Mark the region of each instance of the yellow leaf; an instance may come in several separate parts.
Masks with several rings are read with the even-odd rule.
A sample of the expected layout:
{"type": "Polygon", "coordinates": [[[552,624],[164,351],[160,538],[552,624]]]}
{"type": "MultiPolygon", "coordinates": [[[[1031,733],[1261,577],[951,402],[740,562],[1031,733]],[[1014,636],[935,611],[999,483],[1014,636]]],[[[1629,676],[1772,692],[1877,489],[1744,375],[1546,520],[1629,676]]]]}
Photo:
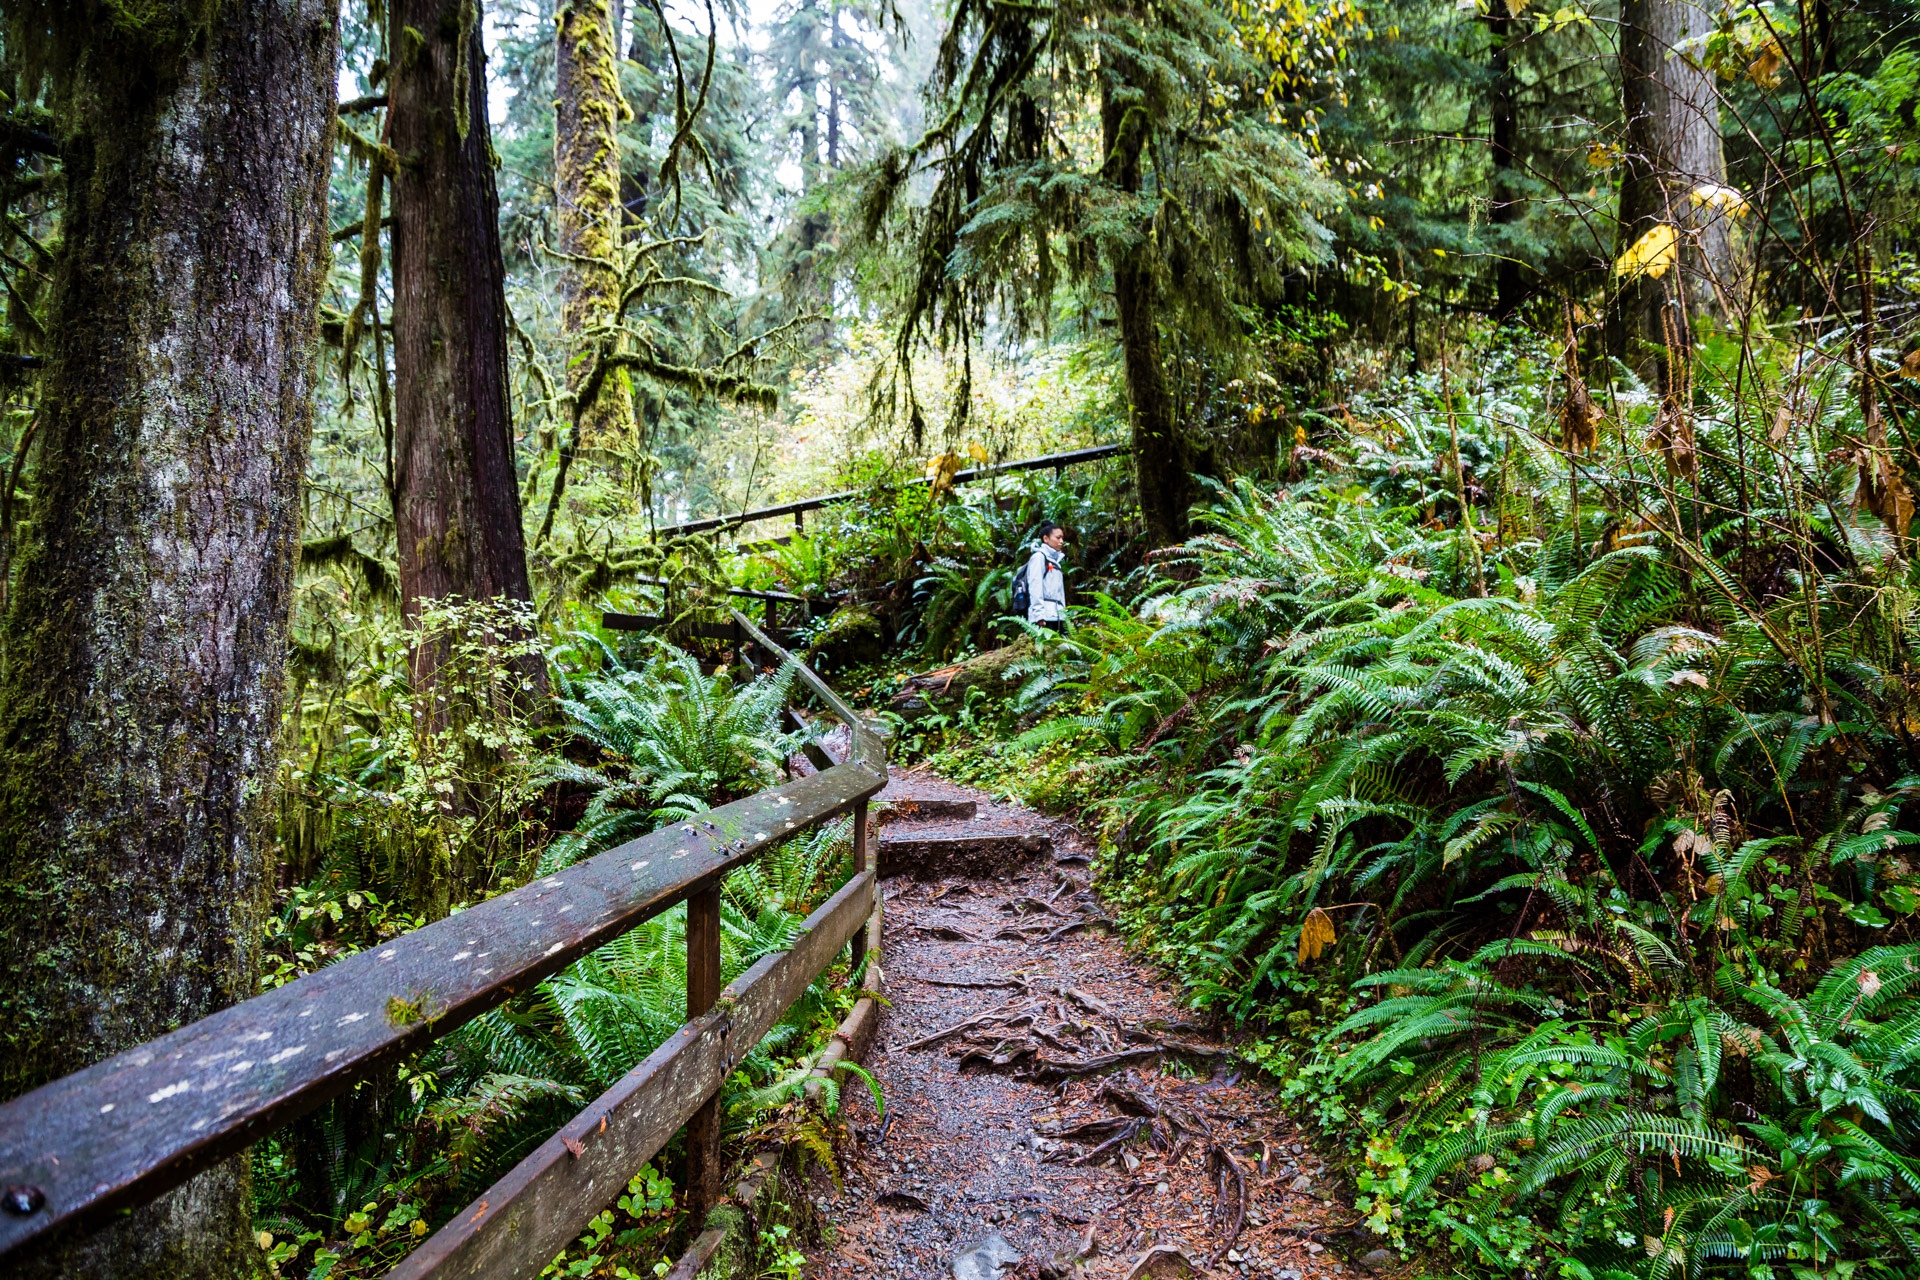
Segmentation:
{"type": "Polygon", "coordinates": [[[961,468],[962,457],[957,453],[949,452],[936,456],[927,463],[927,475],[932,481],[932,488],[936,494],[944,494],[952,488],[953,477],[961,468]]]}
{"type": "Polygon", "coordinates": [[[1303,965],[1310,960],[1319,958],[1326,946],[1334,942],[1337,936],[1333,922],[1323,909],[1316,907],[1309,914],[1303,924],[1299,943],[1298,962],[1303,965]]]}
{"type": "Polygon", "coordinates": [[[1527,0],[1506,0],[1506,7],[1510,17],[1517,19],[1527,6],[1527,0]]]}
{"type": "Polygon", "coordinates": [[[1586,159],[1591,169],[1605,169],[1611,167],[1619,161],[1621,153],[1617,147],[1600,142],[1594,142],[1589,146],[1586,159]]]}
{"type": "Polygon", "coordinates": [[[968,445],[968,455],[976,464],[985,465],[988,460],[988,451],[984,446],[976,442],[968,445]]]}
{"type": "Polygon", "coordinates": [[[1676,262],[1678,241],[1677,233],[1671,225],[1660,223],[1651,228],[1631,246],[1616,264],[1616,270],[1622,277],[1629,278],[1644,274],[1653,279],[1659,279],[1676,262]]]}
{"type": "Polygon", "coordinates": [[[1783,62],[1783,54],[1777,42],[1770,42],[1759,50],[1758,54],[1749,66],[1748,71],[1750,77],[1757,86],[1768,89],[1777,87],[1780,82],[1780,68],[1783,62]]]}

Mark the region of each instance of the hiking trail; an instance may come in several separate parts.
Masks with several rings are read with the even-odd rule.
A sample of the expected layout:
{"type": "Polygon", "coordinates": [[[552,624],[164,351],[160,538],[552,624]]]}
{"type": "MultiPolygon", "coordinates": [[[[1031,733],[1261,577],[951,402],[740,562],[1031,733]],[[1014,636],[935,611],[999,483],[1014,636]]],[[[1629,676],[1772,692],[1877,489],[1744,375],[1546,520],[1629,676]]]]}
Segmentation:
{"type": "Polygon", "coordinates": [[[1331,1170],[1258,1081],[1245,1078],[1216,1028],[1180,1006],[1176,982],[1124,948],[1089,883],[1092,844],[1077,828],[922,771],[897,768],[876,801],[877,852],[885,901],[883,964],[888,1005],[866,1064],[883,1086],[885,1120],[857,1081],[845,1080],[842,1098],[853,1134],[839,1192],[821,1181],[827,1241],[811,1250],[808,1276],[987,1280],[1053,1276],[1105,1280],[1191,1275],[1302,1280],[1366,1276],[1394,1265],[1358,1223],[1331,1170]]]}

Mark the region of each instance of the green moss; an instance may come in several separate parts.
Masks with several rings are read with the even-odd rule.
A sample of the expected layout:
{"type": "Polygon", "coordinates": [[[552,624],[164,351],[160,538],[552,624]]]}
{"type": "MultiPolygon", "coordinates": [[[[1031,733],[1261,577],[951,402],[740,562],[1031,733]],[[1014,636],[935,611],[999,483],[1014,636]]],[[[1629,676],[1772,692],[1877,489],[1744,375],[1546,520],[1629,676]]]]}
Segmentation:
{"type": "MultiPolygon", "coordinates": [[[[567,255],[562,322],[572,344],[567,386],[577,393],[588,384],[600,334],[615,320],[620,289],[619,242],[620,229],[618,123],[631,114],[620,92],[608,0],[574,0],[556,15],[557,62],[559,70],[555,161],[559,247],[567,255]]],[[[581,419],[581,444],[588,449],[616,450],[630,441],[635,421],[631,388],[626,376],[604,378],[581,419]]]]}

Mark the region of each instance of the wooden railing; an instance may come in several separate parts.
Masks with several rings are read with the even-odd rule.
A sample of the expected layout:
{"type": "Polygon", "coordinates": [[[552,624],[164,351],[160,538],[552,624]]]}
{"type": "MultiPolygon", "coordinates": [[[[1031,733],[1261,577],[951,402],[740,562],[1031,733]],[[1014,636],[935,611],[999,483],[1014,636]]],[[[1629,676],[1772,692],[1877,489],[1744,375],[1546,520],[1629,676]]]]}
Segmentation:
{"type": "MultiPolygon", "coordinates": [[[[609,612],[603,614],[603,627],[610,630],[645,631],[666,631],[679,638],[715,639],[728,641],[737,656],[751,639],[745,629],[735,620],[719,623],[673,618],[672,585],[657,579],[641,577],[633,580],[641,584],[667,588],[667,598],[663,616],[609,612]]],[[[800,630],[809,620],[832,611],[829,601],[782,592],[729,587],[722,591],[731,600],[757,603],[762,612],[760,633],[789,648],[800,639],[800,630]],[[787,612],[783,622],[781,615],[783,609],[787,612]]]]}
{"type": "MultiPolygon", "coordinates": [[[[878,899],[867,843],[866,803],[886,782],[885,741],[802,664],[798,682],[852,730],[851,759],[648,835],[325,968],[0,1105],[0,1256],[17,1260],[59,1234],[96,1227],[124,1208],[144,1203],[560,970],[575,960],[681,901],[686,901],[689,1020],[677,1033],[390,1272],[398,1277],[534,1276],[559,1253],[677,1131],[686,1126],[691,1201],[711,1204],[720,1175],[718,1091],[733,1067],[850,942],[858,976],[878,899]],[[728,873],[812,825],[853,813],[854,873],[846,885],[806,920],[789,950],[765,957],[720,990],[719,891],[728,873]]],[[[777,661],[788,655],[737,610],[734,622],[777,661]]]]}
{"type": "MultiPolygon", "coordinates": [[[[659,527],[653,536],[660,539],[701,532],[731,529],[764,520],[791,517],[796,531],[804,531],[804,513],[857,498],[862,491],[842,491],[732,515],[705,518],[659,527]]],[[[1052,469],[1059,475],[1069,466],[1126,453],[1126,445],[1113,444],[1098,446],[955,472],[950,482],[955,485],[969,483],[999,475],[1035,470],[1052,469]]],[[[931,485],[931,479],[921,478],[906,482],[910,485],[931,485]]]]}

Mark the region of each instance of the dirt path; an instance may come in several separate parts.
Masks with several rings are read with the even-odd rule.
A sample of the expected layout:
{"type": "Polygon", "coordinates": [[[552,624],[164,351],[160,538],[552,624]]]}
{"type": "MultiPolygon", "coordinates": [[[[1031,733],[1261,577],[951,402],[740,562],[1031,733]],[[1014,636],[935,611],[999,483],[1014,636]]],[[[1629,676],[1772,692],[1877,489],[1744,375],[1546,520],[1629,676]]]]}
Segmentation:
{"type": "Polygon", "coordinates": [[[824,1203],[832,1230],[807,1271],[813,1277],[1130,1277],[1192,1274],[1300,1280],[1367,1274],[1350,1256],[1373,1246],[1342,1229],[1356,1218],[1305,1139],[1220,1049],[1221,1039],[1178,1004],[1173,982],[1131,956],[1105,926],[1099,902],[1087,887],[1090,844],[1075,828],[930,776],[896,770],[879,844],[886,902],[884,962],[889,1008],[869,1060],[888,1101],[883,1124],[862,1089],[848,1088],[846,1114],[857,1136],[842,1192],[824,1203]]]}

